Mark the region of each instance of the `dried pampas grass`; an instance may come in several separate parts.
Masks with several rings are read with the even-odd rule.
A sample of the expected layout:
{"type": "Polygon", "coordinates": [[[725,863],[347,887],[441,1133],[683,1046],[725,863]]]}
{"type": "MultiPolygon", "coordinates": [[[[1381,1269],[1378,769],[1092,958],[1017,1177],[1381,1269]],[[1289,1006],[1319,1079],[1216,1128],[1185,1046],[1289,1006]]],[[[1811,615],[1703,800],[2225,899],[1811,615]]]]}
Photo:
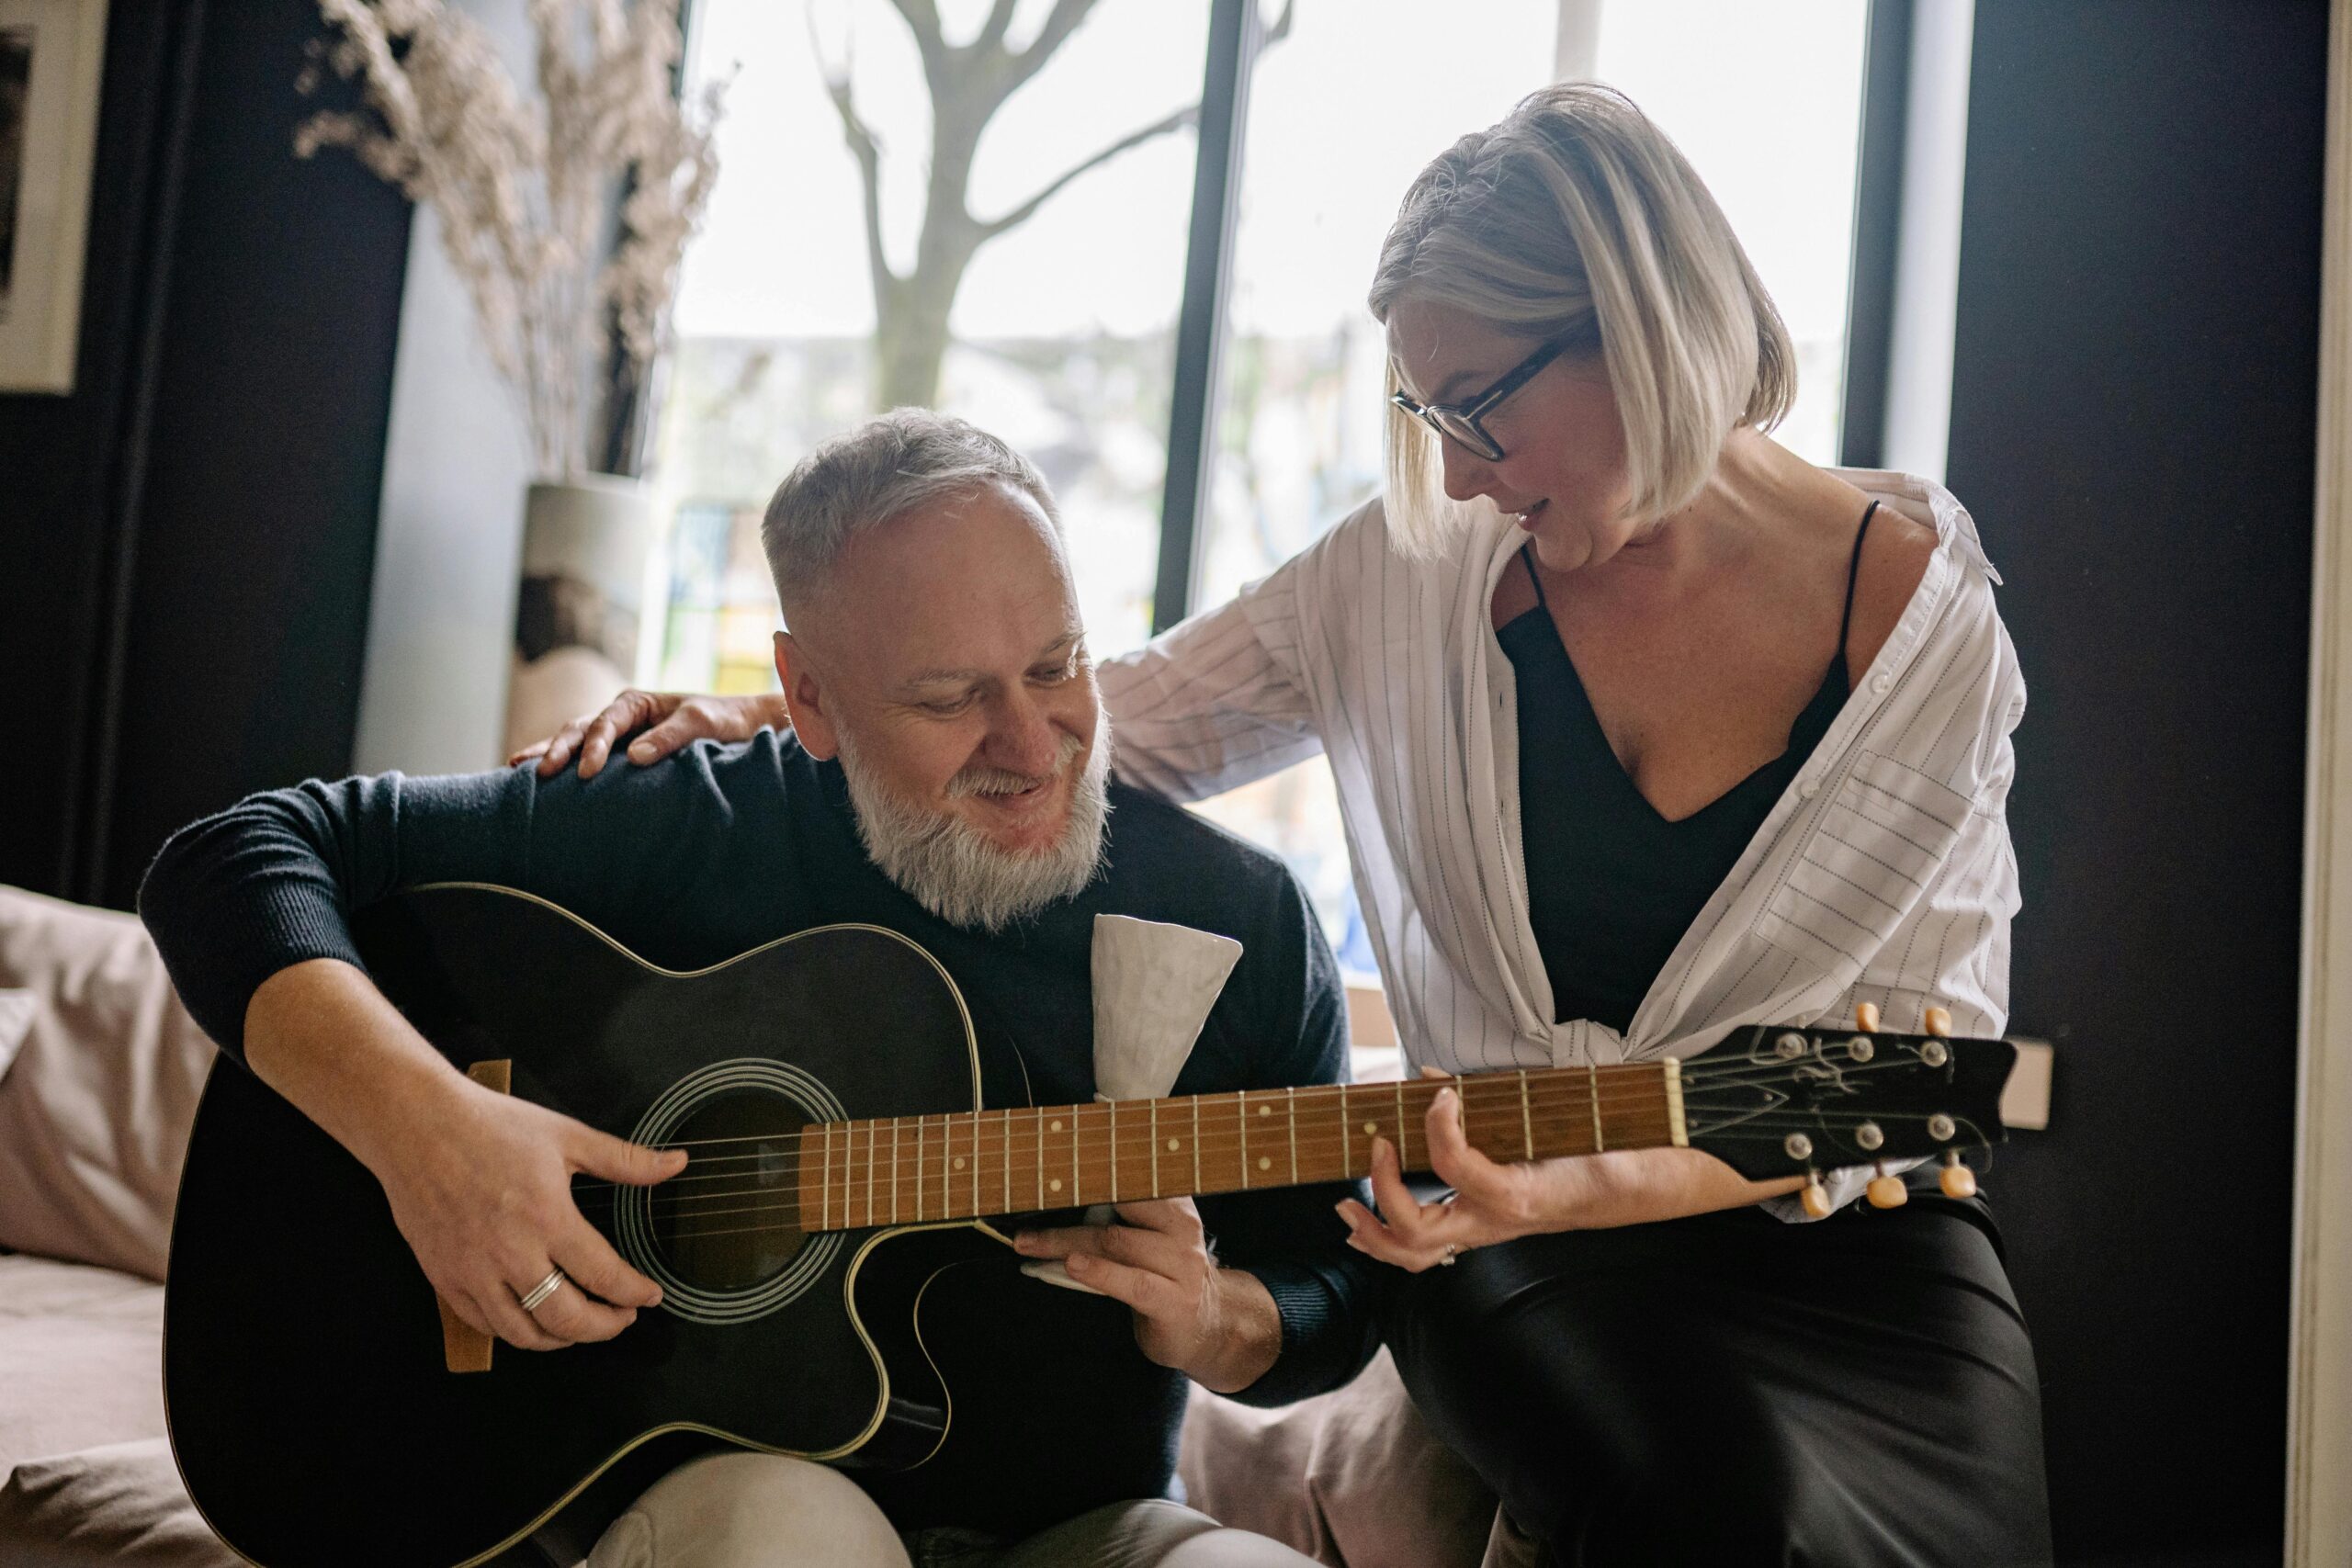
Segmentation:
{"type": "Polygon", "coordinates": [[[672,93],[672,75],[684,50],[673,6],[661,0],[528,0],[537,45],[537,94],[518,91],[482,28],[440,0],[318,0],[334,36],[318,43],[300,86],[308,94],[322,82],[322,65],[362,85],[364,109],[316,113],[299,129],[294,151],[305,158],[326,147],[345,147],[371,171],[438,215],[447,254],[469,290],[492,362],[523,402],[539,473],[559,479],[584,468],[580,400],[616,326],[623,377],[638,382],[663,345],[682,250],[696,226],[718,171],[711,136],[723,89],[713,85],[691,112],[672,93]],[[606,254],[605,229],[623,184],[617,242],[606,254]]]}

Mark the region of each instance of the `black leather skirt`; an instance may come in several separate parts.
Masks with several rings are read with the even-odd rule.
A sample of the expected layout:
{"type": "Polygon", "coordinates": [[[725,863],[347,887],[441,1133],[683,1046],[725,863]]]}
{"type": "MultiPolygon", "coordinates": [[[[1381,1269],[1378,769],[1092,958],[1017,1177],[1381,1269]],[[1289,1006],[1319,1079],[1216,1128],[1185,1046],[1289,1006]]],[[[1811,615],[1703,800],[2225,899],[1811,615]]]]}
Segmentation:
{"type": "Polygon", "coordinates": [[[1386,1335],[1404,1382],[1430,1424],[1495,1489],[1514,1521],[1544,1543],[1547,1562],[1605,1568],[1650,1563],[1898,1565],[2041,1564],[2052,1561],[2038,1381],[2030,1341],[2001,1262],[1997,1233],[1984,1205],[1916,1194],[1905,1207],[1882,1213],[1856,1204],[1820,1223],[1792,1225],[1754,1208],[1643,1226],[1537,1236],[1464,1254],[1456,1265],[1399,1279],[1384,1306],[1386,1335]]]}

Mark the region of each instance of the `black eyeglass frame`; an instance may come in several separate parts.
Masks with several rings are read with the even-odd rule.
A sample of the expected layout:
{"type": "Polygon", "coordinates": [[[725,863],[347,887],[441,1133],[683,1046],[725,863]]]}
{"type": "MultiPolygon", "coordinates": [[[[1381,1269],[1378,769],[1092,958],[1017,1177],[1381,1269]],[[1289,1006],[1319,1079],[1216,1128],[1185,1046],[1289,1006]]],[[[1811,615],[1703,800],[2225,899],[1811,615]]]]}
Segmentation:
{"type": "Polygon", "coordinates": [[[1487,462],[1503,461],[1506,452],[1482,424],[1483,417],[1524,386],[1572,344],[1574,336],[1560,336],[1544,344],[1482,391],[1464,403],[1419,403],[1401,390],[1390,394],[1390,403],[1428,425],[1442,437],[1452,439],[1487,462]],[[1473,440],[1441,421],[1458,420],[1473,440]]]}

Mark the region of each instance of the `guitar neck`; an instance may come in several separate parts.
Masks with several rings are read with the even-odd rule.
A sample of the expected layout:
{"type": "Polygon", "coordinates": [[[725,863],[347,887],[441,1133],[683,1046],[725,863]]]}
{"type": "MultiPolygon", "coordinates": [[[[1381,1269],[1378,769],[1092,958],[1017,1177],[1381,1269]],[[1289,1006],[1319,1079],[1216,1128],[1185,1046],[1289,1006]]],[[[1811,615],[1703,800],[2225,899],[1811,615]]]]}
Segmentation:
{"type": "Polygon", "coordinates": [[[1668,1062],[1525,1071],[1447,1079],[1293,1089],[839,1122],[808,1126],[799,1140],[798,1209],[804,1232],[972,1219],[1102,1203],[1250,1190],[1365,1177],[1376,1137],[1396,1146],[1408,1171],[1430,1169],[1425,1119],[1435,1094],[1450,1085],[1461,1092],[1466,1141],[1493,1160],[1512,1161],[1686,1144],[1679,1065],[1668,1062]]]}

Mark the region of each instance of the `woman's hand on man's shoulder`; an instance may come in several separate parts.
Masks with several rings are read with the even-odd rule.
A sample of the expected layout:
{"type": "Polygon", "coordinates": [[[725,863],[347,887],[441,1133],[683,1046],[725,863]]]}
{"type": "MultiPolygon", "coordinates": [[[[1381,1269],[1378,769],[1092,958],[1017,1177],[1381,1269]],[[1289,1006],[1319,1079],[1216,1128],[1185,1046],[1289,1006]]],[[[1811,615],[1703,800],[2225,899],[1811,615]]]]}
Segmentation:
{"type": "Polygon", "coordinates": [[[644,766],[667,758],[695,740],[707,739],[728,742],[748,739],[763,728],[789,729],[790,715],[781,694],[733,696],[650,692],[632,688],[620,694],[600,712],[574,719],[548,739],[519,750],[507,760],[510,766],[535,760],[537,776],[553,777],[576,758],[581,778],[593,779],[604,767],[616,743],[632,737],[624,753],[630,763],[644,766]]]}

